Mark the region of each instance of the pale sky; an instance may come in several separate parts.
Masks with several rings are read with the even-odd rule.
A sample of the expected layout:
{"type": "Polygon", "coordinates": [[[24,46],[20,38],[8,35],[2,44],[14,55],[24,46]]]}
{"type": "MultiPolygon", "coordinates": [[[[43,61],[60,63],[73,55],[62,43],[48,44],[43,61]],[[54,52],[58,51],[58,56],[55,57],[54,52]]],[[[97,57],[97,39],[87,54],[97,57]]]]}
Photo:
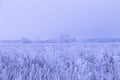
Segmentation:
{"type": "Polygon", "coordinates": [[[27,37],[33,39],[39,39],[37,38],[44,39],[55,38],[62,34],[66,34],[77,37],[78,38],[120,38],[120,0],[0,0],[0,39],[18,39],[22,37],[27,37]]]}

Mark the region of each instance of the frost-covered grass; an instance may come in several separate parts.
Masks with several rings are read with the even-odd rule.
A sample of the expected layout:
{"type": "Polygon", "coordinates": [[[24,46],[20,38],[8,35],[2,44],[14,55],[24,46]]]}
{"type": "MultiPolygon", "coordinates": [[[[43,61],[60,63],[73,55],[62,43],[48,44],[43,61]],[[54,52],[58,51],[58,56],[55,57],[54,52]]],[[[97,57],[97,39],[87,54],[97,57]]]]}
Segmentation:
{"type": "Polygon", "coordinates": [[[28,44],[18,44],[14,45],[10,44],[1,44],[0,47],[0,80],[120,80],[120,44],[87,44],[69,45],[70,44],[64,45],[52,45],[28,44]]]}

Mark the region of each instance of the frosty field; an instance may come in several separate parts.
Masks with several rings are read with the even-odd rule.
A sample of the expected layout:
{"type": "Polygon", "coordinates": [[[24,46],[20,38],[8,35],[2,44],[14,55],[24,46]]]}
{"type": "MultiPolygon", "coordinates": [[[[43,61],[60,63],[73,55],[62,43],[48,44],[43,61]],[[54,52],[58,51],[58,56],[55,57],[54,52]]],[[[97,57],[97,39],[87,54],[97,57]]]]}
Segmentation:
{"type": "Polygon", "coordinates": [[[79,44],[0,44],[0,80],[120,80],[120,45],[119,43],[107,44],[108,43],[103,44],[99,44],[93,43],[95,44],[90,43],[86,44],[88,43],[82,44],[83,43],[79,44]]]}

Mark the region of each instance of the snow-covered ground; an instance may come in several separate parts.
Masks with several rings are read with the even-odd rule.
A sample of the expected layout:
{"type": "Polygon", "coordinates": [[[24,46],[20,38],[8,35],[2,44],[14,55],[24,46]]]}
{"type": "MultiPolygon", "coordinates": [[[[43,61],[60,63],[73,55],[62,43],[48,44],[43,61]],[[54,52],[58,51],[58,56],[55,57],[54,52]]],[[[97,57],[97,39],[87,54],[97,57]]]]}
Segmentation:
{"type": "Polygon", "coordinates": [[[120,80],[120,43],[98,43],[100,44],[94,43],[95,44],[89,43],[82,43],[78,44],[0,44],[0,80],[120,80]]]}

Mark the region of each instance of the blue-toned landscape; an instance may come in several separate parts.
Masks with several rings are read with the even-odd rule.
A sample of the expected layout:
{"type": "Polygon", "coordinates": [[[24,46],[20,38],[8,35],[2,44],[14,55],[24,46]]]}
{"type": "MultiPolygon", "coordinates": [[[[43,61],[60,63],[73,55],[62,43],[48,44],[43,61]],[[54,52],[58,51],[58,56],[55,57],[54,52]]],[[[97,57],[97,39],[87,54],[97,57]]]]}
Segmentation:
{"type": "Polygon", "coordinates": [[[30,44],[21,43],[23,44],[18,43],[20,44],[1,44],[0,47],[0,80],[120,80],[120,43],[74,43],[64,43],[58,44],[54,43],[40,44],[30,44]]]}
{"type": "Polygon", "coordinates": [[[120,80],[120,0],[0,0],[0,80],[120,80]]]}

